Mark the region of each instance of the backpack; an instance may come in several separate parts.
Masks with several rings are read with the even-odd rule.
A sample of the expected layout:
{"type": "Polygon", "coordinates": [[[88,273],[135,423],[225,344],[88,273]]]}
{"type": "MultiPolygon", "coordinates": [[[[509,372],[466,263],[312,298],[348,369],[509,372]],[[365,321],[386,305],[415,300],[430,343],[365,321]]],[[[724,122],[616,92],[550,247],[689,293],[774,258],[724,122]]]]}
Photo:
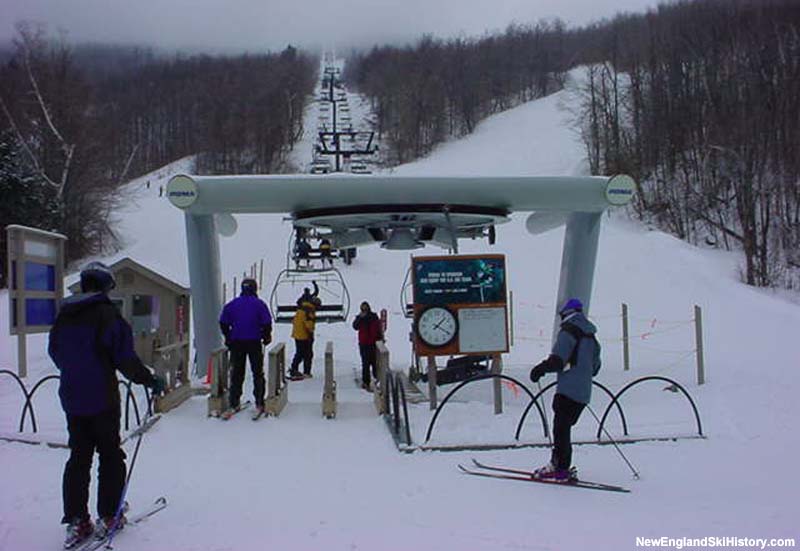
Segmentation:
{"type": "Polygon", "coordinates": [[[575,365],[577,361],[577,355],[581,339],[591,339],[594,343],[594,348],[592,362],[592,376],[596,376],[602,366],[601,355],[601,346],[594,334],[586,333],[576,326],[572,324],[567,323],[562,326],[562,329],[569,333],[576,341],[571,355],[567,362],[571,367],[575,365]]]}

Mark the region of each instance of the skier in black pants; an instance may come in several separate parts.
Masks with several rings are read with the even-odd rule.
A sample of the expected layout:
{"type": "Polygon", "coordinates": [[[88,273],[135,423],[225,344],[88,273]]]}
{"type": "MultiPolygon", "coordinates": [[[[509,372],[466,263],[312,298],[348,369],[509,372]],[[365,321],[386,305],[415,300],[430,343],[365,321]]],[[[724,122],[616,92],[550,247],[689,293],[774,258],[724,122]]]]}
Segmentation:
{"type": "Polygon", "coordinates": [[[225,345],[230,349],[231,367],[231,381],[229,393],[229,409],[223,413],[223,418],[228,418],[239,409],[245,373],[245,362],[249,358],[254,383],[254,393],[257,415],[264,411],[265,386],[262,343],[266,346],[271,342],[272,320],[268,307],[257,295],[257,284],[254,279],[248,278],[241,281],[241,295],[226,304],[220,316],[220,327],[225,339],[225,345]]]}
{"type": "Polygon", "coordinates": [[[377,315],[372,311],[368,302],[365,301],[360,304],[360,312],[353,322],[352,326],[354,330],[358,331],[358,338],[362,367],[362,389],[371,391],[371,384],[370,369],[377,378],[377,347],[376,343],[384,339],[381,322],[377,315]]]}
{"type": "MultiPolygon", "coordinates": [[[[64,548],[72,549],[90,537],[95,530],[88,512],[90,473],[95,449],[99,456],[99,476],[97,510],[98,516],[96,537],[103,539],[112,527],[124,486],[126,476],[125,455],[120,443],[120,399],[116,369],[133,382],[150,387],[155,395],[165,390],[165,379],[154,375],[144,366],[134,350],[132,330],[108,297],[108,292],[115,287],[115,281],[108,267],[96,261],[86,266],[80,276],[81,293],[65,299],[50,332],[48,352],[60,372],[59,398],[66,415],[69,438],[70,456],[63,473],[63,496],[64,514],[61,522],[68,525],[64,548]]],[[[126,520],[122,515],[116,528],[120,529],[126,520]]]]}
{"type": "Polygon", "coordinates": [[[566,482],[577,478],[577,470],[572,467],[571,429],[577,422],[582,411],[590,401],[592,380],[600,368],[600,346],[595,336],[597,329],[584,315],[581,301],[573,298],[567,301],[560,311],[561,325],[552,352],[547,359],[540,363],[531,370],[530,377],[533,382],[538,382],[547,372],[558,372],[557,387],[552,406],[554,411],[553,430],[553,447],[550,463],[534,472],[536,478],[553,480],[559,482],[566,482]]]}

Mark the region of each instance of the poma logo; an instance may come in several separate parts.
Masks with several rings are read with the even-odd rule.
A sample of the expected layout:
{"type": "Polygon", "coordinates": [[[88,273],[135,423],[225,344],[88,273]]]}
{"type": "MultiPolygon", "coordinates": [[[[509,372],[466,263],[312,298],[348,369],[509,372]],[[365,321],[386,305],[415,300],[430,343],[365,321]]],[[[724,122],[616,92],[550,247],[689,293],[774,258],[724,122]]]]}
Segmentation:
{"type": "Polygon", "coordinates": [[[170,197],[193,197],[197,194],[194,191],[190,190],[187,190],[183,191],[171,191],[169,194],[170,197]]]}

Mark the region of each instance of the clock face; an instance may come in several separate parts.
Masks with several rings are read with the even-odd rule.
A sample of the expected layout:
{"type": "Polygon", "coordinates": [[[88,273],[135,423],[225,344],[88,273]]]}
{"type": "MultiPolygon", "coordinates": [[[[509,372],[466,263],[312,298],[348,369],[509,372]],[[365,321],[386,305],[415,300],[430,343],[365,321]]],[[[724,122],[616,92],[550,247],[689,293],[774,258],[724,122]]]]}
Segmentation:
{"type": "Polygon", "coordinates": [[[417,323],[417,331],[420,338],[425,344],[431,347],[441,347],[451,342],[456,335],[458,327],[457,321],[453,313],[443,307],[431,307],[422,312],[419,317],[417,323]]]}

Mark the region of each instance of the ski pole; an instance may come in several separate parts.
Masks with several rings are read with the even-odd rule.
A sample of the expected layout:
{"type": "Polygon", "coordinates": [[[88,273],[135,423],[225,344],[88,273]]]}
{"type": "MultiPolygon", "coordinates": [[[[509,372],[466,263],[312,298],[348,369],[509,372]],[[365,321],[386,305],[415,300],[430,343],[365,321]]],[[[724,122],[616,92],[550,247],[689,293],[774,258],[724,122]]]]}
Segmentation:
{"type": "MultiPolygon", "coordinates": [[[[124,510],[126,497],[133,471],[145,430],[142,430],[138,436],[134,452],[119,501],[117,507],[111,529],[107,537],[107,541],[105,547],[107,549],[112,549],[112,542],[119,528],[120,520],[124,510]]],[[[141,424],[140,429],[146,427],[152,415],[149,412],[141,424]]],[[[148,411],[150,408],[152,398],[148,395],[148,411]]]]}
{"type": "MultiPolygon", "coordinates": [[[[601,426],[602,430],[609,439],[623,459],[633,474],[634,479],[640,479],[640,475],[622,451],[616,442],[607,431],[604,426],[601,426]]],[[[587,403],[587,408],[600,426],[600,421],[599,419],[591,407],[587,403]]]]}

